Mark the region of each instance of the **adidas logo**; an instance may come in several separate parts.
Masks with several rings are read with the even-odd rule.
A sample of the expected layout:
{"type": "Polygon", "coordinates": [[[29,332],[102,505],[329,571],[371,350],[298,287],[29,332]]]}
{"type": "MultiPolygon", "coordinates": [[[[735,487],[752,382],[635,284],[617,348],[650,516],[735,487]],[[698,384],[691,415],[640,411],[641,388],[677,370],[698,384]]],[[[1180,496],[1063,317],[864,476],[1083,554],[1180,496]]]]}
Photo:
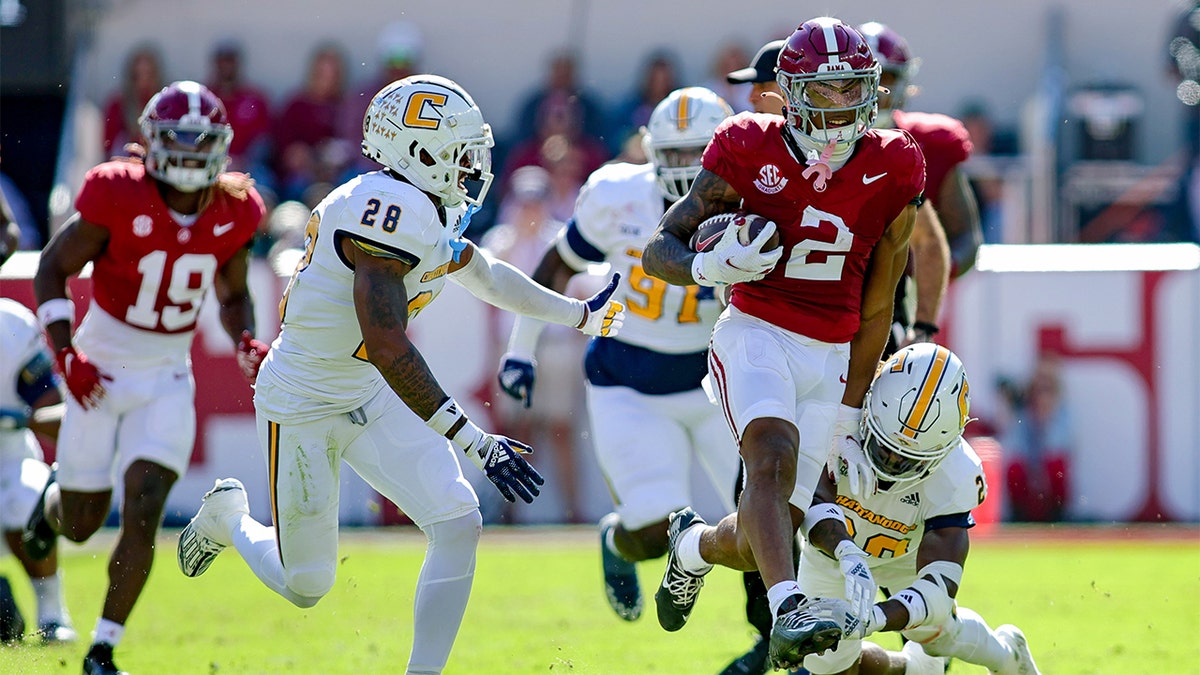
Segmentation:
{"type": "Polygon", "coordinates": [[[909,505],[915,507],[919,507],[920,501],[919,493],[914,492],[904,496],[900,499],[900,503],[909,505]]]}

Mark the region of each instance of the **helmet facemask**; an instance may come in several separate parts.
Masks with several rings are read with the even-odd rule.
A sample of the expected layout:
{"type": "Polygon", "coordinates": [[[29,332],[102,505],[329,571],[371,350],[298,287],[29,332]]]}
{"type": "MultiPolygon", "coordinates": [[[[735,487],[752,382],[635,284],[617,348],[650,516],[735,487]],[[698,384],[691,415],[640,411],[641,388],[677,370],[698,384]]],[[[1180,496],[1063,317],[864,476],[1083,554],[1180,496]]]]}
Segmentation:
{"type": "Polygon", "coordinates": [[[787,102],[785,113],[794,132],[820,147],[834,141],[840,146],[850,146],[870,129],[877,112],[879,73],[877,66],[869,72],[851,71],[837,72],[826,75],[794,75],[780,71],[777,80],[787,102]]]}
{"type": "Polygon", "coordinates": [[[145,120],[142,131],[149,146],[145,163],[148,173],[182,192],[192,192],[211,186],[228,164],[228,149],[232,136],[232,130],[227,126],[212,125],[204,121],[196,123],[145,120]]]}
{"type": "Polygon", "coordinates": [[[701,159],[706,145],[685,147],[667,147],[651,148],[648,154],[650,161],[655,167],[657,183],[669,201],[674,202],[680,199],[689,191],[692,184],[702,168],[701,159]]]}

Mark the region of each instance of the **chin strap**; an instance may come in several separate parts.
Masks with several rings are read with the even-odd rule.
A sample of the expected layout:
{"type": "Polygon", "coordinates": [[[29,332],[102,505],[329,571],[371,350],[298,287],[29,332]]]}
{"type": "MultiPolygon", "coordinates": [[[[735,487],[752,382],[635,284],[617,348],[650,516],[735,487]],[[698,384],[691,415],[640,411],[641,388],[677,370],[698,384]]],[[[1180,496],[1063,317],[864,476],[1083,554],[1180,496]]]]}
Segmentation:
{"type": "Polygon", "coordinates": [[[806,162],[808,166],[802,173],[802,177],[806,179],[815,176],[814,183],[814,188],[818,193],[825,190],[827,180],[832,176],[832,169],[829,164],[829,160],[833,154],[837,143],[837,138],[827,143],[818,157],[814,151],[810,151],[809,156],[806,162]]]}

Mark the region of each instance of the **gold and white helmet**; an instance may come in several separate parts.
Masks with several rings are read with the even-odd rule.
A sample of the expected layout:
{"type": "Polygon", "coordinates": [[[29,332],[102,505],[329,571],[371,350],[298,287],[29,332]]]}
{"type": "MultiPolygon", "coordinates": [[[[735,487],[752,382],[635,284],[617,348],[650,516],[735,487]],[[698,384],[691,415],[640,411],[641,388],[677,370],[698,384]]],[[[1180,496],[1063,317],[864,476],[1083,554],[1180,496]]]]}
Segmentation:
{"type": "Polygon", "coordinates": [[[362,151],[363,155],[391,169],[422,190],[440,197],[446,206],[456,206],[464,202],[477,206],[482,203],[492,182],[490,149],[494,144],[491,128],[485,121],[480,110],[468,93],[451,79],[422,73],[392,82],[374,96],[364,116],[362,151]],[[472,195],[465,182],[469,180],[481,184],[472,195]]]}
{"type": "Polygon", "coordinates": [[[701,156],[719,124],[734,112],[727,102],[711,90],[701,87],[686,87],[670,92],[653,110],[645,127],[642,141],[645,154],[654,166],[658,184],[670,202],[678,201],[688,190],[701,169],[701,156]]]}
{"type": "Polygon", "coordinates": [[[960,359],[946,348],[932,343],[916,343],[898,351],[882,365],[866,395],[862,425],[863,449],[879,480],[901,484],[914,482],[927,476],[959,443],[969,418],[969,384],[960,359]]]}

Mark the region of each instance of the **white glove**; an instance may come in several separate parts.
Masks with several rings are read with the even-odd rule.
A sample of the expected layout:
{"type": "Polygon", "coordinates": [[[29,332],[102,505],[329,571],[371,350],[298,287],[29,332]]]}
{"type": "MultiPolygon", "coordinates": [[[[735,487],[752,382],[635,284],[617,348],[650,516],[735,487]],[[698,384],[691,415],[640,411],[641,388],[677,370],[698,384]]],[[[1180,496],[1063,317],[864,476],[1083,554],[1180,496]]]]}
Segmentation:
{"type": "Polygon", "coordinates": [[[828,468],[836,483],[839,476],[846,476],[849,484],[850,495],[859,499],[863,499],[875,493],[877,488],[877,481],[875,473],[868,460],[861,444],[861,423],[863,411],[859,408],[844,405],[840,405],[834,427],[833,447],[828,468]]]}
{"type": "Polygon", "coordinates": [[[698,253],[693,260],[692,274],[697,284],[704,286],[713,286],[753,281],[764,278],[775,266],[783,254],[783,247],[778,247],[764,253],[758,249],[777,231],[775,223],[768,221],[755,238],[746,245],[742,245],[738,238],[737,227],[729,227],[710,251],[698,253]]]}
{"type": "Polygon", "coordinates": [[[581,322],[574,327],[589,336],[615,337],[623,324],[625,314],[623,304],[611,299],[620,281],[620,273],[614,273],[608,285],[603,289],[584,302],[584,316],[581,322]]]}
{"type": "Polygon", "coordinates": [[[834,552],[845,580],[845,590],[846,598],[851,608],[851,617],[857,621],[859,626],[866,627],[871,620],[877,586],[868,566],[866,553],[856,546],[852,540],[847,539],[839,543],[834,552]]]}

